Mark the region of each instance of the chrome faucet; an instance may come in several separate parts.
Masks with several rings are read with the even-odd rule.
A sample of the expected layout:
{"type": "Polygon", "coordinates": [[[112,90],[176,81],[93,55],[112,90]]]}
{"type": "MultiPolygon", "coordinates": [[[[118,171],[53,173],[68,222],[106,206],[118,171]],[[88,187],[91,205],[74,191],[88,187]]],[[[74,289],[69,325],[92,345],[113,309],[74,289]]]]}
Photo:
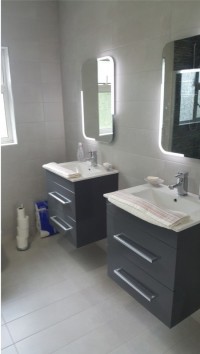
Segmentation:
{"type": "Polygon", "coordinates": [[[88,160],[91,162],[91,166],[95,167],[96,165],[97,167],[97,151],[89,151],[89,156],[88,160]]]}
{"type": "Polygon", "coordinates": [[[172,190],[172,189],[177,188],[178,194],[178,195],[183,196],[187,195],[188,189],[188,174],[190,173],[186,172],[187,173],[178,172],[178,174],[174,176],[177,178],[177,183],[173,185],[169,185],[168,188],[172,190]]]}

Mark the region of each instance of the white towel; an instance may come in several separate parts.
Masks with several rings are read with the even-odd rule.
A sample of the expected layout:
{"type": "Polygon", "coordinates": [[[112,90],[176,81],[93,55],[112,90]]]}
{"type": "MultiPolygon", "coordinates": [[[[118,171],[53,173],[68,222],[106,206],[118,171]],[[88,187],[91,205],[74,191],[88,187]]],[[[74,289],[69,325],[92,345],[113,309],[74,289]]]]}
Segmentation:
{"type": "Polygon", "coordinates": [[[137,216],[133,211],[138,211],[145,215],[143,219],[150,222],[151,219],[155,220],[156,224],[171,229],[176,226],[188,220],[189,217],[190,216],[182,212],[167,209],[163,209],[156,206],[150,202],[143,199],[135,196],[131,194],[120,191],[116,191],[109,195],[108,199],[111,203],[118,204],[115,202],[119,202],[122,207],[124,205],[129,206],[129,212],[137,216]]]}
{"type": "Polygon", "coordinates": [[[69,178],[76,178],[81,177],[81,174],[78,172],[72,171],[74,170],[67,169],[54,162],[52,162],[47,164],[46,164],[42,166],[44,168],[52,172],[54,172],[62,176],[62,177],[69,178]]]}

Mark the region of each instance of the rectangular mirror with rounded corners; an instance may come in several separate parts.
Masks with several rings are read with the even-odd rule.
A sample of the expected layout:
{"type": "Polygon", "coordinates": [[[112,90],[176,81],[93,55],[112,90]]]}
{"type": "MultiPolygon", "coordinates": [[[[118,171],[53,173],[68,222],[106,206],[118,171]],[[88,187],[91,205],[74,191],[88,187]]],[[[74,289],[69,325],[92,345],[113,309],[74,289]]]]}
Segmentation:
{"type": "Polygon", "coordinates": [[[161,97],[161,118],[160,145],[164,152],[170,152],[183,155],[187,157],[200,159],[200,35],[182,39],[166,44],[163,50],[162,84],[161,97]]]}
{"type": "Polygon", "coordinates": [[[88,59],[82,66],[82,114],[83,133],[86,139],[94,139],[101,142],[110,143],[113,138],[113,127],[114,105],[114,62],[111,56],[94,59],[88,59]]]}

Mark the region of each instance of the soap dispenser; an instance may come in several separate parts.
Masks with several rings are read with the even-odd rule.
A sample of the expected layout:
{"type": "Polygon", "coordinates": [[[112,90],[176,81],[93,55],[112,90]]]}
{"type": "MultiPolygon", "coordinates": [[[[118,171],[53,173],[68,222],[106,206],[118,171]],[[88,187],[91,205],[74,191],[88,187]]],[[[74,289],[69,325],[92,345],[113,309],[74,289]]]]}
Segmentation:
{"type": "Polygon", "coordinates": [[[78,144],[77,155],[77,160],[81,162],[82,161],[84,161],[84,156],[83,145],[80,141],[78,144]]]}

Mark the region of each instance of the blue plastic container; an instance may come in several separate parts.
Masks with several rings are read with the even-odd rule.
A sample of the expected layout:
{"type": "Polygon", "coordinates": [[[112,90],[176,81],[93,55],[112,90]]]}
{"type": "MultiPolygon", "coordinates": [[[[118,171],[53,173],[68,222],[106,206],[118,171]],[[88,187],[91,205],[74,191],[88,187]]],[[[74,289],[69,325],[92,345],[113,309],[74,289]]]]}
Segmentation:
{"type": "Polygon", "coordinates": [[[35,202],[36,219],[36,223],[37,229],[39,233],[41,238],[57,234],[59,232],[49,223],[48,206],[48,202],[46,201],[39,201],[35,202]]]}

